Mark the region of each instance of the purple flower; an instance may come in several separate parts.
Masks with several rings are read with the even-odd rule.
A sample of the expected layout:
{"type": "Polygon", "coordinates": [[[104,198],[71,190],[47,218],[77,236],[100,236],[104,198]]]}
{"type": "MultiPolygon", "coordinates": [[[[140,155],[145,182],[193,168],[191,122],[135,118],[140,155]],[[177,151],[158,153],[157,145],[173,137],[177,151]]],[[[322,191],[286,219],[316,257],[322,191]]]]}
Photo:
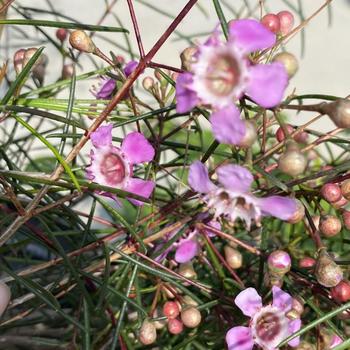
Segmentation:
{"type": "Polygon", "coordinates": [[[224,43],[219,41],[217,29],[210,39],[200,46],[193,68],[193,72],[180,74],[177,81],[176,95],[177,101],[177,112],[184,113],[190,110],[199,103],[211,105],[214,110],[211,120],[215,136],[219,142],[238,145],[243,138],[246,130],[245,125],[240,119],[240,112],[234,103],[245,94],[249,96],[258,104],[266,108],[274,107],[281,102],[286,87],[288,83],[288,76],[283,64],[276,62],[269,64],[252,64],[248,56],[252,52],[272,47],[276,41],[276,36],[258,21],[251,19],[244,19],[231,22],[229,28],[229,41],[224,43]]]}
{"type": "MultiPolygon", "coordinates": [[[[91,139],[93,147],[90,153],[91,160],[91,164],[87,169],[87,175],[88,179],[102,185],[118,188],[147,198],[151,195],[155,185],[154,181],[148,181],[133,177],[133,165],[141,163],[151,161],[155,154],[154,149],[144,136],[143,134],[136,132],[129,133],[124,139],[120,148],[113,146],[112,141],[112,124],[99,127],[96,131],[91,134],[91,139]]],[[[142,205],[142,202],[133,199],[129,199],[134,205],[142,205]]],[[[116,199],[114,195],[104,192],[102,194],[116,199]]]]}
{"type": "Polygon", "coordinates": [[[114,79],[105,77],[100,77],[99,87],[93,86],[91,91],[94,96],[98,99],[111,99],[111,98],[116,87],[116,82],[114,79]]]}
{"type": "Polygon", "coordinates": [[[130,61],[126,64],[124,68],[124,72],[127,78],[128,77],[133,73],[134,69],[135,70],[139,63],[138,61],[133,60],[131,61],[130,61]]]}
{"type": "Polygon", "coordinates": [[[280,196],[272,196],[264,198],[256,198],[250,191],[251,184],[253,180],[253,175],[244,167],[237,165],[224,165],[219,167],[216,172],[220,186],[216,186],[209,178],[207,169],[200,161],[196,161],[190,166],[188,182],[195,191],[205,194],[203,199],[207,206],[215,210],[215,214],[214,219],[222,215],[233,222],[238,218],[244,220],[249,230],[253,219],[259,226],[261,216],[270,215],[278,218],[282,220],[287,220],[294,214],[297,209],[295,200],[280,196]]]}
{"type": "MultiPolygon", "coordinates": [[[[239,307],[243,314],[251,318],[249,327],[240,326],[231,328],[226,335],[226,341],[228,346],[228,350],[252,350],[255,343],[265,350],[275,350],[278,344],[295,332],[299,330],[301,326],[301,319],[290,320],[286,315],[292,308],[292,297],[287,293],[281,290],[279,287],[272,286],[273,301],[271,305],[263,306],[262,299],[254,288],[248,288],[238,294],[234,302],[239,307]]],[[[288,343],[290,346],[295,347],[299,345],[299,337],[296,337],[288,343]]]]}

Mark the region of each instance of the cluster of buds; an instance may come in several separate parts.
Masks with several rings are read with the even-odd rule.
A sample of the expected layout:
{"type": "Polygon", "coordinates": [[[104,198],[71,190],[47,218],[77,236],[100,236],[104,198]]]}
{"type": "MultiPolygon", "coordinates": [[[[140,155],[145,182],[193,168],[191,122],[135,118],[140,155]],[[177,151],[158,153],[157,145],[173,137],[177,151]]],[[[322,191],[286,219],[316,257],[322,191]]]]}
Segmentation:
{"type": "Polygon", "coordinates": [[[282,250],[276,250],[270,254],[267,260],[268,271],[271,285],[275,285],[281,287],[283,282],[283,278],[285,274],[289,272],[291,268],[291,259],[290,255],[286,252],[282,250]]]}
{"type": "Polygon", "coordinates": [[[278,34],[287,35],[292,29],[294,25],[294,17],[292,13],[288,11],[284,10],[276,14],[270,13],[269,13],[262,17],[261,22],[261,23],[271,31],[276,34],[278,34]]]}
{"type": "MultiPolygon", "coordinates": [[[[283,128],[281,127],[278,128],[276,132],[276,138],[278,142],[282,142],[283,141],[296,130],[294,128],[291,124],[285,124],[283,128]],[[286,135],[285,132],[289,134],[286,135]]],[[[293,139],[295,142],[305,144],[307,141],[308,137],[308,133],[307,133],[304,131],[303,131],[293,136],[293,139]]]]}
{"type": "Polygon", "coordinates": [[[166,326],[170,334],[177,335],[183,332],[184,327],[191,328],[196,328],[200,323],[202,318],[200,312],[197,307],[197,304],[191,299],[187,297],[183,297],[183,305],[176,301],[169,301],[165,302],[162,309],[156,308],[153,314],[156,319],[161,316],[165,316],[167,320],[156,320],[152,321],[148,319],[145,319],[139,331],[139,341],[144,345],[149,345],[155,342],[157,337],[157,329],[160,330],[166,326]]]}

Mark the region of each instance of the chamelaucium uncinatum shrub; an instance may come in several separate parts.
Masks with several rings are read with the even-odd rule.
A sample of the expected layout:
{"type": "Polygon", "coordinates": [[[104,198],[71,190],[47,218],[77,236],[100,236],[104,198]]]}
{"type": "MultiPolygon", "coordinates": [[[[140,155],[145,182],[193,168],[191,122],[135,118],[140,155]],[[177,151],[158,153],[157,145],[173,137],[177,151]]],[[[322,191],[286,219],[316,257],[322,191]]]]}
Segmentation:
{"type": "MultiPolygon", "coordinates": [[[[350,98],[318,92],[323,76],[313,76],[311,92],[294,82],[304,72],[302,56],[313,50],[315,37],[308,36],[309,26],[326,12],[332,26],[332,0],[319,0],[319,8],[309,14],[303,1],[225,0],[180,0],[176,1],[134,0],[72,0],[70,5],[80,4],[78,13],[70,9],[67,2],[2,0],[0,4],[1,49],[0,90],[0,349],[82,349],[247,350],[260,349],[335,350],[350,349],[349,231],[350,227],[350,157],[349,152],[350,98]],[[290,39],[301,41],[302,54],[288,46],[290,39]],[[155,39],[153,46],[147,45],[150,29],[155,39]],[[86,24],[86,13],[91,14],[94,22],[86,24]],[[202,32],[192,30],[199,23],[202,32]],[[313,127],[321,121],[322,129],[313,127]]],[[[348,67],[338,67],[330,60],[324,70],[344,69],[344,79],[349,82],[348,67]]],[[[346,38],[334,37],[340,46],[349,46],[346,38]]]]}

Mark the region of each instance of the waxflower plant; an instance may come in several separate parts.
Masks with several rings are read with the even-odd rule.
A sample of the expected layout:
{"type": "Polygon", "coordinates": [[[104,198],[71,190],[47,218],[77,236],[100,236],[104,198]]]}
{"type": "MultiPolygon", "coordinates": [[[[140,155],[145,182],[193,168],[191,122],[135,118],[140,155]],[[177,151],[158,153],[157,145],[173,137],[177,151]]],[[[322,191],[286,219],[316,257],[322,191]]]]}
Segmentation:
{"type": "MultiPolygon", "coordinates": [[[[308,34],[308,26],[321,11],[330,10],[331,1],[313,0],[314,13],[306,2],[276,1],[176,1],[125,1],[98,1],[93,8],[96,23],[84,23],[80,14],[63,0],[45,7],[40,1],[35,8],[21,6],[21,1],[2,1],[0,37],[3,62],[0,62],[1,105],[0,128],[0,347],[8,349],[118,349],[299,350],[342,350],[350,348],[349,334],[350,304],[349,260],[350,198],[349,151],[350,103],[343,79],[337,79],[338,97],[328,83],[326,96],[321,90],[330,64],[323,64],[325,73],[303,85],[309,73],[288,40],[299,41],[301,29],[305,56],[312,57],[314,36],[308,34]],[[18,37],[21,25],[34,29],[18,37]],[[155,44],[146,43],[145,28],[155,44]],[[168,22],[164,31],[159,15],[168,22]],[[45,48],[32,46],[45,41],[45,48]]],[[[345,44],[332,50],[332,74],[347,73],[345,44]]],[[[332,39],[346,44],[345,32],[332,39]]],[[[335,25],[341,25],[346,15],[336,17],[335,25]]],[[[84,8],[86,1],[75,0],[73,4],[84,8]]],[[[320,54],[316,57],[321,63],[329,56],[320,54]]],[[[321,17],[320,38],[326,28],[321,17]]],[[[323,50],[333,48],[330,39],[323,50]]]]}

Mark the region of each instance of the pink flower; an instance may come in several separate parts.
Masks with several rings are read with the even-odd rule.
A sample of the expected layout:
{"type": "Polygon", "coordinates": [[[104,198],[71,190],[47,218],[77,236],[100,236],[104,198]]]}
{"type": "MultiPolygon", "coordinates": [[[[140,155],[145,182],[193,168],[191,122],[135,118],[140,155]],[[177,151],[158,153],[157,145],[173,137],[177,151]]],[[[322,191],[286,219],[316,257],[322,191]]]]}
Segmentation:
{"type": "Polygon", "coordinates": [[[278,105],[281,101],[288,82],[288,76],[283,64],[276,62],[269,64],[252,64],[248,56],[252,52],[272,47],[276,41],[276,35],[259,22],[252,19],[243,19],[230,22],[229,30],[229,41],[224,43],[219,41],[217,29],[215,30],[211,38],[204,44],[200,46],[195,62],[192,66],[194,71],[180,74],[177,80],[176,94],[177,100],[177,112],[186,113],[199,103],[213,106],[214,111],[211,120],[215,136],[219,142],[238,145],[245,135],[245,124],[240,118],[240,110],[233,104],[245,94],[262,107],[269,108],[278,105]]]}
{"type": "MultiPolygon", "coordinates": [[[[265,350],[276,350],[277,345],[292,334],[300,329],[302,320],[298,319],[290,320],[286,315],[292,308],[293,298],[287,293],[283,291],[278,287],[272,287],[273,300],[272,304],[265,306],[262,305],[262,299],[254,288],[248,288],[238,294],[234,302],[239,307],[243,314],[251,318],[249,327],[240,326],[231,328],[226,335],[226,341],[228,346],[228,350],[252,350],[255,343],[265,350]]],[[[290,346],[295,347],[299,345],[299,337],[296,337],[288,343],[290,346]]]]}
{"type": "Polygon", "coordinates": [[[94,86],[92,87],[91,92],[97,99],[111,99],[111,98],[116,87],[116,82],[114,79],[106,77],[101,76],[100,79],[99,85],[98,87],[94,86]]]}
{"type": "Polygon", "coordinates": [[[332,349],[339,345],[343,343],[343,341],[338,335],[334,334],[332,338],[331,345],[330,344],[330,349],[332,349]]]}
{"type": "MultiPolygon", "coordinates": [[[[99,127],[96,131],[91,134],[91,139],[93,147],[90,153],[91,160],[91,164],[87,169],[87,176],[90,180],[102,185],[116,188],[148,198],[151,194],[155,185],[153,181],[148,181],[133,177],[133,165],[150,161],[154,158],[154,148],[141,133],[135,132],[129,133],[124,139],[120,148],[113,146],[112,141],[112,124],[108,125],[99,127]]],[[[128,199],[136,205],[142,205],[142,202],[132,199],[128,199]]],[[[104,192],[102,194],[116,199],[115,196],[104,192]]]]}
{"type": "Polygon", "coordinates": [[[294,214],[297,209],[295,200],[280,196],[272,196],[264,198],[259,198],[253,195],[250,191],[251,184],[253,180],[253,175],[244,167],[237,165],[224,165],[219,167],[216,172],[221,186],[216,186],[209,178],[207,169],[200,161],[196,161],[190,166],[188,182],[195,191],[205,194],[202,199],[208,207],[215,210],[214,219],[222,215],[233,222],[238,218],[244,220],[249,230],[252,219],[259,225],[261,216],[270,215],[278,218],[282,220],[288,220],[294,214]]]}

